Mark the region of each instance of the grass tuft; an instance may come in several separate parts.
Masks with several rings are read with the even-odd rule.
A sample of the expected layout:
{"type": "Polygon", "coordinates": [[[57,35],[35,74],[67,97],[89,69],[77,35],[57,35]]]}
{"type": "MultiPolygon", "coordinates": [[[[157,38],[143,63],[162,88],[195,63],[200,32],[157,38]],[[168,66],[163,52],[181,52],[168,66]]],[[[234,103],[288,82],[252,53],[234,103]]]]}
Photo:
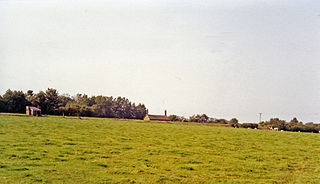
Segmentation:
{"type": "Polygon", "coordinates": [[[185,166],[180,167],[181,169],[188,170],[192,171],[195,170],[193,167],[185,166]]]}
{"type": "Polygon", "coordinates": [[[103,167],[106,168],[109,166],[107,165],[102,163],[98,163],[97,166],[103,167]]]}

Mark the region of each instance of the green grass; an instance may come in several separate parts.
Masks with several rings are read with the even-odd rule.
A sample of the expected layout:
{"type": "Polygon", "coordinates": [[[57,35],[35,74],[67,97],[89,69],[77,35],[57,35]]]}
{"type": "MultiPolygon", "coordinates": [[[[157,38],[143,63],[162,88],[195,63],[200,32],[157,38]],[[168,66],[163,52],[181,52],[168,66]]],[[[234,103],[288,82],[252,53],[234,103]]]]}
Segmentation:
{"type": "Polygon", "coordinates": [[[0,119],[0,183],[94,183],[98,184],[115,183],[320,183],[320,134],[285,132],[280,132],[261,130],[236,129],[228,127],[209,126],[195,123],[148,122],[133,120],[125,120],[90,118],[66,118],[50,116],[46,117],[26,117],[12,116],[1,114],[0,119]]]}

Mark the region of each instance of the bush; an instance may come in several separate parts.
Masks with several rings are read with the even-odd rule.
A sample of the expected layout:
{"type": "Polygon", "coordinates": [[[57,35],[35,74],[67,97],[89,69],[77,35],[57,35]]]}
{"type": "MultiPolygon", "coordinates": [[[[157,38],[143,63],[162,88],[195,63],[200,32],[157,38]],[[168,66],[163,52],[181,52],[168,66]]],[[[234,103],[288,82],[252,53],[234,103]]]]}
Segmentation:
{"type": "Polygon", "coordinates": [[[243,128],[252,128],[253,129],[258,128],[258,124],[254,123],[243,123],[238,125],[240,126],[238,127],[243,128]]]}

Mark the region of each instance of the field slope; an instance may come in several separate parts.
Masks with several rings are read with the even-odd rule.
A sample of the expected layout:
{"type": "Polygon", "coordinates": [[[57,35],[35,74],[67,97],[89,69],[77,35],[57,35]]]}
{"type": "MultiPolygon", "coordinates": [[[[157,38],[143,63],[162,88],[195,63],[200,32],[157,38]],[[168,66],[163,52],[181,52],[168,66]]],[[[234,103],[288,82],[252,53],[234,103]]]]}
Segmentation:
{"type": "Polygon", "coordinates": [[[0,119],[0,183],[118,183],[259,183],[320,183],[320,134],[285,132],[277,132],[262,130],[235,129],[227,127],[210,126],[192,123],[187,124],[177,123],[146,122],[142,121],[89,118],[78,119],[74,118],[48,117],[26,117],[12,116],[1,114],[0,119]]]}

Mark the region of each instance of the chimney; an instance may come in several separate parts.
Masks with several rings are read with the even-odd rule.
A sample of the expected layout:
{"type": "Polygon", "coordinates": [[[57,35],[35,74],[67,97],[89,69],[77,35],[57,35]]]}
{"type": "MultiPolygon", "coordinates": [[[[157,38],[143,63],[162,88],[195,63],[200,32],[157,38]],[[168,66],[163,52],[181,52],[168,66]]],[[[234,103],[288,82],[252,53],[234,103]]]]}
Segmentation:
{"type": "Polygon", "coordinates": [[[167,110],[165,110],[165,116],[167,116],[167,110]]]}

